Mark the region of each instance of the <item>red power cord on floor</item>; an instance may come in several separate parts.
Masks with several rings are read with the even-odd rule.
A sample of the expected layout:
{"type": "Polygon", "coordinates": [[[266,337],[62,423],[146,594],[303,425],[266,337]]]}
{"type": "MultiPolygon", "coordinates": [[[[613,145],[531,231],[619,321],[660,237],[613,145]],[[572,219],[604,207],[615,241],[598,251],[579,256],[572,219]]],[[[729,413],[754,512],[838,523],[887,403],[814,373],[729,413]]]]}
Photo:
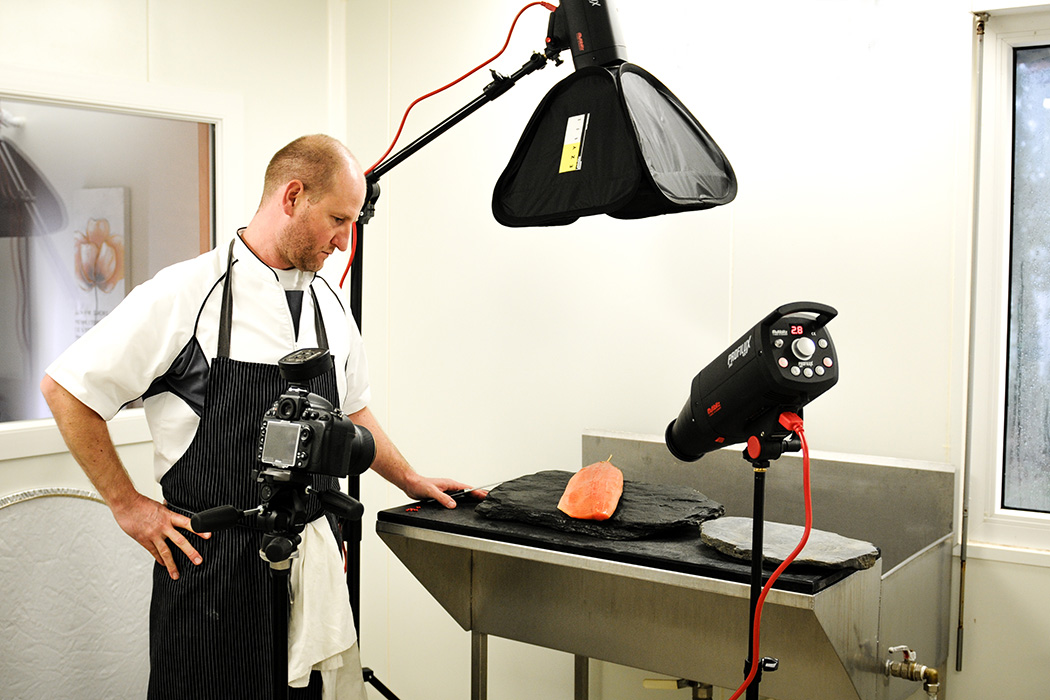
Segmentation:
{"type": "MultiPolygon", "coordinates": [[[[366,177],[387,158],[393,149],[401,135],[410,112],[419,103],[455,85],[490,64],[502,55],[508,47],[517,23],[524,12],[534,6],[542,6],[551,12],[558,10],[557,6],[547,2],[538,1],[527,4],[519,11],[513,20],[504,44],[497,53],[474,68],[447,84],[415,99],[406,109],[396,133],[388,148],[378,160],[364,172],[366,177]]],[[[357,247],[357,223],[353,222],[352,230],[350,256],[345,270],[338,285],[342,287],[346,277],[354,260],[357,247]]]]}
{"type": "Polygon", "coordinates": [[[759,643],[762,608],[766,597],[778,577],[794,560],[806,545],[812,528],[812,509],[810,483],[810,462],[808,446],[804,433],[803,420],[794,412],[783,412],[778,419],[782,426],[798,435],[802,445],[803,461],[803,487],[805,507],[805,523],[803,535],[798,545],[773,573],[763,588],[757,601],[754,618],[753,641],[750,672],[742,684],[731,697],[730,700],[737,700],[753,681],[760,665],[759,643]]]}

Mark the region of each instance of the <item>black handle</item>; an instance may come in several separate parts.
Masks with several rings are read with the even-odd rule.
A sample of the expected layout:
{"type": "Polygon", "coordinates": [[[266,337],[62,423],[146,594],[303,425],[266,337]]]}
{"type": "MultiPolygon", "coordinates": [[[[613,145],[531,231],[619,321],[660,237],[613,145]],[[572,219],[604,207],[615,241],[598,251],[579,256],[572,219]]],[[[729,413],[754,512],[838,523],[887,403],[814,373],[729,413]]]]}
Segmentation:
{"type": "Polygon", "coordinates": [[[243,512],[232,505],[223,505],[194,514],[191,518],[191,524],[193,531],[199,533],[210,532],[231,527],[237,524],[243,516],[243,512]]]}
{"type": "Polygon", "coordinates": [[[810,330],[817,331],[833,319],[838,313],[836,309],[828,305],[815,302],[794,302],[779,307],[768,316],[763,323],[769,325],[786,316],[801,313],[812,313],[816,315],[816,325],[810,330]]]}
{"type": "Polygon", "coordinates": [[[324,509],[345,520],[360,520],[364,512],[364,506],[356,499],[339,491],[330,490],[326,491],[316,492],[324,509]]]}

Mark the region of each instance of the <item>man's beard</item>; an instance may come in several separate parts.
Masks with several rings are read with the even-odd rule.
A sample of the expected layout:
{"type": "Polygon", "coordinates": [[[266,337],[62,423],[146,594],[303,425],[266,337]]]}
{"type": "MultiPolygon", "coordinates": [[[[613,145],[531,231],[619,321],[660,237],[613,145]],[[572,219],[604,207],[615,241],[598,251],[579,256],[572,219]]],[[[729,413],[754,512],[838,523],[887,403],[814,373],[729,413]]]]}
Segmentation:
{"type": "Polygon", "coordinates": [[[293,267],[302,271],[313,272],[320,270],[327,257],[320,254],[326,249],[315,247],[312,241],[315,237],[308,232],[309,226],[304,220],[296,220],[289,223],[282,236],[282,242],[285,256],[293,267]]]}

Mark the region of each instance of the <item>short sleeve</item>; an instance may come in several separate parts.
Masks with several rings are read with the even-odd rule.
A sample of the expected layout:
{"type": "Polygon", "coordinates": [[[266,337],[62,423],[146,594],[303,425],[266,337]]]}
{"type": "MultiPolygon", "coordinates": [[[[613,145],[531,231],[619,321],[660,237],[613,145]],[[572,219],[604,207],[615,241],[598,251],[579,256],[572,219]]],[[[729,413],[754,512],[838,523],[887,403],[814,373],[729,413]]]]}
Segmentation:
{"type": "Polygon", "coordinates": [[[191,336],[196,310],[185,296],[169,292],[168,275],[163,272],[153,279],[134,288],[117,307],[62,353],[45,371],[55,381],[106,420],[110,420],[125,404],[142,396],[155,378],[163,374],[191,336]]]}

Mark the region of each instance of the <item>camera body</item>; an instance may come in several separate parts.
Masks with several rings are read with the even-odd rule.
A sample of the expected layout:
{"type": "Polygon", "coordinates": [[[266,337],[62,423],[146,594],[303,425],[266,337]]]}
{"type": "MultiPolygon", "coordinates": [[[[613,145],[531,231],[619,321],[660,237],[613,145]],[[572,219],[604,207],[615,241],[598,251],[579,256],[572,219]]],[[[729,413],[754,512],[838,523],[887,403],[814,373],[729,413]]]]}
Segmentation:
{"type": "Polygon", "coordinates": [[[375,445],[370,431],[352,423],[349,418],[323,397],[308,390],[305,382],[331,368],[333,363],[327,350],[313,348],[292,352],[278,362],[283,377],[291,384],[264,415],[258,440],[257,456],[260,461],[277,468],[340,477],[361,473],[368,469],[375,457],[375,445]]]}

